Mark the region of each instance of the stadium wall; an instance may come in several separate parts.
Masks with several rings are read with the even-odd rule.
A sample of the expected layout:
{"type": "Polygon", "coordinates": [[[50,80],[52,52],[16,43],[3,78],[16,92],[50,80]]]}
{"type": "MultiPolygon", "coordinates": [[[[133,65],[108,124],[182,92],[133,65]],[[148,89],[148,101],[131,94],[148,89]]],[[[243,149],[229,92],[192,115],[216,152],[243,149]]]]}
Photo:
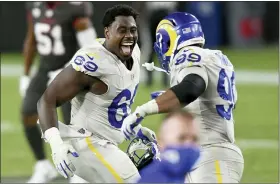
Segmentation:
{"type": "MultiPolygon", "coordinates": [[[[26,21],[25,2],[10,2],[6,1],[0,3],[0,19],[1,23],[0,36],[0,52],[18,52],[22,50],[23,42],[25,36],[26,28],[26,21]]],[[[278,44],[279,40],[279,2],[263,2],[263,6],[261,6],[263,12],[261,16],[262,24],[262,37],[265,44],[269,43],[278,44]]],[[[104,2],[93,2],[94,8],[94,16],[91,18],[95,26],[99,37],[103,37],[103,30],[101,22],[104,13],[107,8],[111,7],[116,4],[125,4],[132,5],[134,2],[113,2],[108,1],[104,2]]],[[[234,15],[230,15],[230,11],[225,11],[227,6],[229,3],[225,2],[221,2],[223,9],[223,17],[227,17],[222,20],[221,27],[221,32],[223,32],[222,44],[227,45],[231,44],[234,45],[230,40],[230,36],[231,32],[226,25],[234,15]]],[[[245,3],[242,4],[244,5],[243,9],[247,14],[245,18],[251,20],[250,17],[257,16],[253,13],[257,11],[246,11],[246,8],[251,8],[245,3]],[[248,14],[248,12],[252,12],[252,14],[248,14]]],[[[185,2],[178,5],[179,11],[187,11],[189,3],[185,2]]],[[[238,23],[235,23],[235,27],[240,26],[238,23]]],[[[201,9],[205,9],[205,5],[203,5],[201,9]]],[[[239,3],[237,2],[230,2],[233,3],[239,3]]]]}

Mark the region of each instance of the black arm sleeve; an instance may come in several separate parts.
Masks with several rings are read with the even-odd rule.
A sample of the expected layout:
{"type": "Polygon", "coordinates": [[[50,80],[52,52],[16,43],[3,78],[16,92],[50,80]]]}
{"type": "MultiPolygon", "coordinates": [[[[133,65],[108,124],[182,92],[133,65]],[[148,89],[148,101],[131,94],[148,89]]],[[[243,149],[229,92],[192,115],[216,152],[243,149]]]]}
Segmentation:
{"type": "Polygon", "coordinates": [[[190,74],[186,76],[185,76],[183,80],[178,84],[170,88],[175,94],[182,105],[187,105],[195,100],[204,92],[206,88],[206,84],[203,78],[196,74],[190,74]]]}

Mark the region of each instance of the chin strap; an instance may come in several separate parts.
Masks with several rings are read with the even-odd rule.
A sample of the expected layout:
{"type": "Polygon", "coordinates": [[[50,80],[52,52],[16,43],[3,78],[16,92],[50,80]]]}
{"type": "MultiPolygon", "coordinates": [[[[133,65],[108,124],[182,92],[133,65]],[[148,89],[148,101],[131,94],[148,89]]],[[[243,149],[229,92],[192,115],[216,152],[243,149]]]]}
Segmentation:
{"type": "Polygon", "coordinates": [[[154,66],[154,62],[150,63],[147,63],[147,62],[141,65],[144,67],[149,71],[157,70],[156,71],[167,73],[165,74],[169,75],[169,73],[163,69],[162,69],[158,67],[154,66]]]}

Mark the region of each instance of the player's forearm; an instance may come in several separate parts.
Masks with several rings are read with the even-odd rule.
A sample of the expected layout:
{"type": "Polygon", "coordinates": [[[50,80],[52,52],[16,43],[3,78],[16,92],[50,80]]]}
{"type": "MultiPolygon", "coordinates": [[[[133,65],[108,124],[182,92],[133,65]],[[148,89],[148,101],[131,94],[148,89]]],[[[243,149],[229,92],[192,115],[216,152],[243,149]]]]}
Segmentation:
{"type": "Polygon", "coordinates": [[[185,106],[197,99],[201,94],[205,91],[206,87],[205,81],[199,76],[195,74],[190,74],[186,76],[185,76],[183,80],[178,84],[172,87],[166,91],[166,92],[159,96],[154,100],[150,101],[147,103],[140,106],[140,115],[145,116],[158,113],[164,113],[172,111],[185,106]]]}
{"type": "Polygon", "coordinates": [[[60,135],[60,133],[57,126],[58,125],[58,121],[56,107],[56,99],[50,96],[53,96],[47,93],[49,92],[45,93],[44,94],[38,102],[37,105],[40,126],[43,134],[44,139],[50,144],[52,150],[56,149],[59,146],[63,143],[63,141],[60,135]]]}
{"type": "Polygon", "coordinates": [[[35,42],[35,38],[30,37],[25,40],[23,52],[24,58],[24,75],[28,76],[30,72],[32,64],[33,64],[34,59],[36,51],[35,42]]]}
{"type": "Polygon", "coordinates": [[[138,117],[143,117],[154,114],[165,113],[173,110],[177,108],[180,108],[180,104],[175,94],[169,89],[160,96],[138,107],[137,106],[136,113],[140,116],[138,117]]]}
{"type": "Polygon", "coordinates": [[[75,97],[77,94],[86,88],[93,85],[96,80],[92,77],[81,72],[78,72],[73,69],[72,65],[70,65],[63,69],[56,77],[48,87],[39,101],[37,105],[38,113],[41,127],[43,131],[56,126],[57,122],[57,113],[56,108],[75,97]]]}
{"type": "Polygon", "coordinates": [[[45,93],[38,102],[37,105],[38,113],[39,117],[39,121],[42,131],[44,132],[49,129],[53,127],[56,127],[58,121],[57,116],[56,106],[56,102],[55,98],[51,97],[49,97],[49,95],[45,93]]]}
{"type": "Polygon", "coordinates": [[[180,102],[177,97],[172,90],[169,89],[164,93],[158,97],[156,98],[156,102],[158,106],[158,113],[166,113],[178,108],[181,108],[180,102]]]}

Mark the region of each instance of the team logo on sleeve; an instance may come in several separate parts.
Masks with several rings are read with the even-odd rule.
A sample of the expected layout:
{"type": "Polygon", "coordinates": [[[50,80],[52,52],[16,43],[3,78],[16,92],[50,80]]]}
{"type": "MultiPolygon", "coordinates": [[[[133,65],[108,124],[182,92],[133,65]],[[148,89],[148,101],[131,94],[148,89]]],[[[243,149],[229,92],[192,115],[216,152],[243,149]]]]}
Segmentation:
{"type": "Polygon", "coordinates": [[[100,59],[100,58],[99,54],[95,53],[88,53],[86,54],[89,59],[92,60],[96,59],[100,59]]]}
{"type": "Polygon", "coordinates": [[[88,56],[90,55],[86,54],[90,60],[93,60],[95,58],[92,56],[88,56]]]}

